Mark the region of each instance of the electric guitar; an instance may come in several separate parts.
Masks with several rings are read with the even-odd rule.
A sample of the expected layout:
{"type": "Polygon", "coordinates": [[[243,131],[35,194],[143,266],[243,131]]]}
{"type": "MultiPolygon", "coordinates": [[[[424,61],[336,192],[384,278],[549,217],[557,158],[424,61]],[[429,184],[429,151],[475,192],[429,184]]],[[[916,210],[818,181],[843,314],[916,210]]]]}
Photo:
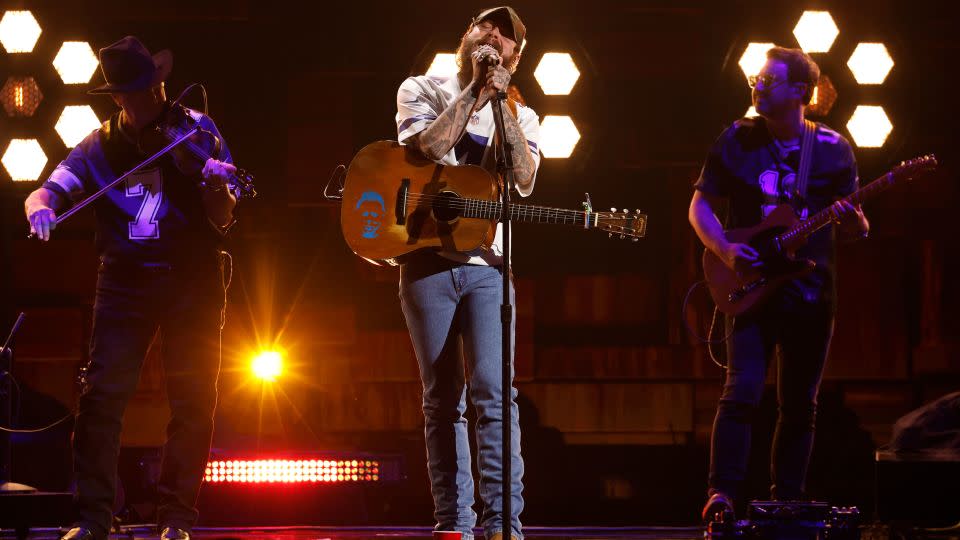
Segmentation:
{"type": "MultiPolygon", "coordinates": [[[[795,254],[806,242],[810,235],[834,221],[829,207],[803,221],[799,221],[793,208],[788,203],[777,207],[759,224],[750,228],[734,229],[725,232],[726,239],[731,242],[748,244],[759,253],[758,262],[763,263],[758,267],[745,267],[738,271],[730,269],[719,257],[709,250],[704,250],[702,262],[707,284],[714,302],[721,312],[736,316],[747,312],[761,304],[782,284],[811,272],[816,265],[813,261],[795,258],[795,254]]],[[[938,165],[935,156],[929,155],[902,163],[874,181],[843,199],[853,206],[903,180],[909,179],[921,173],[934,169],[938,165]]]]}
{"type": "MultiPolygon", "coordinates": [[[[347,170],[342,194],[341,225],[344,239],[355,254],[375,264],[397,264],[395,258],[423,249],[468,252],[479,248],[490,249],[502,211],[499,182],[489,172],[478,166],[450,166],[438,164],[393,141],[379,141],[368,145],[358,152],[347,170]]],[[[591,207],[588,201],[582,211],[517,204],[510,204],[511,220],[526,222],[567,224],[586,229],[598,229],[617,237],[636,241],[646,234],[647,216],[638,212],[623,211],[595,212],[591,207]]]]}

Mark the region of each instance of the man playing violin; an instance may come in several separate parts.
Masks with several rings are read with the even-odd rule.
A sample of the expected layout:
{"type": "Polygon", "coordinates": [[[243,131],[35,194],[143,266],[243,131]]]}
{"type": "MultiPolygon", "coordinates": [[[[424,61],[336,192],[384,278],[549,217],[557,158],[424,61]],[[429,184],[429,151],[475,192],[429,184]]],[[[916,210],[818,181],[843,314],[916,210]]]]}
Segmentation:
{"type": "MultiPolygon", "coordinates": [[[[137,386],[142,363],[158,329],[162,331],[162,355],[170,413],[158,490],[158,521],[163,539],[188,539],[197,515],[195,504],[211,443],[219,367],[219,341],[225,297],[219,256],[221,239],[232,224],[236,198],[227,182],[235,170],[227,145],[220,144],[216,155],[202,163],[200,175],[185,175],[168,155],[137,171],[95,203],[97,249],[100,257],[89,362],[85,372],[73,436],[76,521],[63,540],[105,540],[112,524],[122,417],[127,404],[137,386]]],[[[26,197],[25,212],[32,233],[46,242],[56,225],[56,213],[105,186],[142,162],[152,151],[140,146],[141,136],[162,122],[168,108],[163,84],[172,67],[172,54],[165,50],[152,56],[138,39],[128,36],[98,52],[106,84],[89,92],[110,95],[121,110],[75,147],[42,186],[26,197]]],[[[211,118],[188,110],[207,132],[220,136],[211,118]]]]}

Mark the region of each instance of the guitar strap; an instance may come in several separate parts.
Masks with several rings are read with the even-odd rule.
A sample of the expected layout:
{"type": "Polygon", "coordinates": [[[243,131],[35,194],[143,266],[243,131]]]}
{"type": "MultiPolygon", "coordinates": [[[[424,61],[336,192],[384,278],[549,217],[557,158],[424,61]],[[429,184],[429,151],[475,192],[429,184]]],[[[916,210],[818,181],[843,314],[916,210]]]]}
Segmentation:
{"type": "Polygon", "coordinates": [[[815,141],[816,124],[810,120],[804,119],[804,128],[801,143],[801,151],[799,165],[799,170],[797,174],[796,194],[800,201],[805,201],[807,191],[815,141]]]}
{"type": "Polygon", "coordinates": [[[515,118],[519,119],[518,116],[518,108],[517,101],[511,98],[507,98],[507,103],[508,107],[515,118]]]}

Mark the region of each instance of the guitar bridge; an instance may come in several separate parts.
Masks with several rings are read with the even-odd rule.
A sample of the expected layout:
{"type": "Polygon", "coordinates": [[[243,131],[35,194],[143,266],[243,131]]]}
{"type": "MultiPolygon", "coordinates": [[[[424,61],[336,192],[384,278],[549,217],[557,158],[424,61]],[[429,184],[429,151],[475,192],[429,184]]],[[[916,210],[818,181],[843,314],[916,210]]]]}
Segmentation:
{"type": "Polygon", "coordinates": [[[748,294],[758,288],[767,284],[767,279],[763,277],[746,284],[732,291],[728,296],[728,302],[735,303],[744,298],[748,294]]]}
{"type": "Polygon", "coordinates": [[[405,226],[407,201],[411,182],[409,178],[405,178],[401,180],[401,185],[397,192],[395,212],[397,225],[405,226]]]}

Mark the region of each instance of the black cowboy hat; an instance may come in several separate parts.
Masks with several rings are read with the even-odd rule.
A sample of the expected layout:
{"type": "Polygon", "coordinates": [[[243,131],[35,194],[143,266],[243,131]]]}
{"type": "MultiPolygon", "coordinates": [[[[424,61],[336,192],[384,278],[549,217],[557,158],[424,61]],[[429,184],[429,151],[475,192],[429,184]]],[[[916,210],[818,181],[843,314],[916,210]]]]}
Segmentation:
{"type": "Polygon", "coordinates": [[[164,81],[170,74],[172,67],[172,53],[168,50],[162,50],[152,56],[148,50],[136,37],[127,36],[99,51],[99,60],[106,84],[88,91],[89,94],[102,94],[132,92],[148,89],[164,81]]]}

